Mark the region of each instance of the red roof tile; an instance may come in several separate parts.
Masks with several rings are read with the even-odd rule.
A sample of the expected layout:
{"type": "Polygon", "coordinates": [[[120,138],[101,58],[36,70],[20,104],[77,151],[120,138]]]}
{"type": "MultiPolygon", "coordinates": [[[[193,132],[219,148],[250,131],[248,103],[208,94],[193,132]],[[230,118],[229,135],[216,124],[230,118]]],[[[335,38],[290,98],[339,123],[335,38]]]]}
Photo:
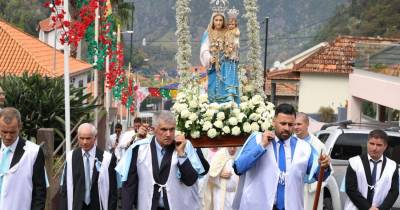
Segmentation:
{"type": "MultiPolygon", "coordinates": [[[[59,51],[54,52],[54,48],[42,42],[38,39],[24,32],[0,19],[0,75],[8,74],[19,75],[26,71],[30,74],[36,72],[44,76],[57,77],[64,75],[64,55],[59,51]],[[55,59],[55,70],[54,67],[54,57],[55,59]]],[[[70,68],[70,74],[72,75],[87,71],[91,69],[92,65],[82,61],[72,58],[69,59],[70,68]]]]}
{"type": "MultiPolygon", "coordinates": [[[[40,29],[45,32],[49,32],[53,30],[54,30],[55,26],[54,28],[53,22],[50,17],[48,18],[47,18],[39,22],[39,29],[40,29]]],[[[59,22],[57,22],[57,28],[61,28],[61,23],[59,22]]]]}
{"type": "Polygon", "coordinates": [[[357,55],[356,44],[361,43],[369,43],[367,44],[375,43],[379,44],[380,43],[395,42],[399,43],[400,39],[391,38],[369,37],[340,36],[337,38],[327,46],[323,47],[310,56],[294,66],[293,71],[304,72],[312,72],[335,73],[342,73],[347,74],[352,72],[352,63],[357,55]]]}

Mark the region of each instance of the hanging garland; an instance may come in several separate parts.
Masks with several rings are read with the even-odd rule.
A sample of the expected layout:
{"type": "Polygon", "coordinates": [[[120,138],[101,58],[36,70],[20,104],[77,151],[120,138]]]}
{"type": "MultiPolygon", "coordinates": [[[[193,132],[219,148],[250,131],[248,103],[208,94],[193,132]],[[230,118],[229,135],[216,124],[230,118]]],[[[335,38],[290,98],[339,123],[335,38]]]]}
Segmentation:
{"type": "MultiPolygon", "coordinates": [[[[247,20],[247,31],[249,38],[249,50],[247,56],[247,62],[250,68],[250,72],[254,72],[251,76],[251,81],[247,82],[250,84],[255,84],[255,87],[250,88],[254,91],[254,94],[258,94],[265,97],[264,90],[264,80],[263,69],[262,64],[260,58],[261,54],[260,41],[259,32],[260,34],[260,28],[259,24],[257,20],[257,10],[258,12],[257,0],[244,0],[244,5],[246,12],[244,16],[247,20]]],[[[241,77],[243,74],[241,72],[241,77]]]]}

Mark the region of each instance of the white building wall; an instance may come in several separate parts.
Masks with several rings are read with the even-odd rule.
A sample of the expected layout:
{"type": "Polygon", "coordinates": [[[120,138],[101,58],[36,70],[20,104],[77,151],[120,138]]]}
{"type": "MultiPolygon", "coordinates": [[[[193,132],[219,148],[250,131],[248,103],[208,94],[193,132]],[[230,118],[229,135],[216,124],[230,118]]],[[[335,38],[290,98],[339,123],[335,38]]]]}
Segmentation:
{"type": "Polygon", "coordinates": [[[348,74],[319,73],[300,73],[299,92],[299,111],[307,113],[317,113],[321,106],[334,108],[336,114],[338,107],[344,107],[349,96],[348,74]]]}
{"type": "MultiPolygon", "coordinates": [[[[55,30],[53,30],[49,32],[45,32],[41,30],[40,29],[39,36],[39,40],[51,46],[52,47],[54,47],[55,39],[54,41],[56,32],[55,30]]],[[[57,34],[56,46],[57,50],[61,50],[63,49],[63,45],[61,43],[59,39],[60,37],[59,33],[60,35],[61,30],[59,29],[58,28],[57,32],[59,32],[58,36],[57,34]]]]}

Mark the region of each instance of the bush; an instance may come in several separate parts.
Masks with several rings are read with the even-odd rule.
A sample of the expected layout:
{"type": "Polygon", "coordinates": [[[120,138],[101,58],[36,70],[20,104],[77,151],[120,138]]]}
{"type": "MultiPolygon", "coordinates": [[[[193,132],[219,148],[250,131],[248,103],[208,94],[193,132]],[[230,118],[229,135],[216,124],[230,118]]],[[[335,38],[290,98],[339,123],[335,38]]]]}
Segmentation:
{"type": "Polygon", "coordinates": [[[335,121],[335,116],[334,111],[331,107],[320,107],[318,112],[320,117],[320,121],[323,122],[328,122],[326,123],[333,122],[335,121]]]}

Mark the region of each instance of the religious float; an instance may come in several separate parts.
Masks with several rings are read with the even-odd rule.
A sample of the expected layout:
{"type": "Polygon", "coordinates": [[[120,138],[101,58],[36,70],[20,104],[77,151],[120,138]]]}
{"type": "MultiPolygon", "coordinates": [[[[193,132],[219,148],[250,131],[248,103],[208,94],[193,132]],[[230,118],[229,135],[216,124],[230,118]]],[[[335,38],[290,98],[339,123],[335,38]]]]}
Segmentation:
{"type": "Polygon", "coordinates": [[[247,61],[239,65],[239,41],[240,35],[237,18],[240,12],[234,8],[229,8],[228,0],[211,0],[212,13],[210,22],[201,39],[200,54],[200,61],[207,70],[207,88],[200,84],[198,74],[190,71],[191,49],[189,25],[190,10],[189,6],[190,0],[176,0],[177,43],[178,49],[176,56],[178,72],[180,76],[180,87],[172,110],[177,117],[177,130],[185,135],[195,147],[218,147],[241,146],[252,132],[261,132],[271,128],[272,120],[274,113],[274,105],[266,101],[264,91],[264,74],[260,59],[260,51],[259,24],[257,20],[257,0],[243,0],[246,12],[243,17],[247,20],[247,30],[248,44],[247,61]]]}

